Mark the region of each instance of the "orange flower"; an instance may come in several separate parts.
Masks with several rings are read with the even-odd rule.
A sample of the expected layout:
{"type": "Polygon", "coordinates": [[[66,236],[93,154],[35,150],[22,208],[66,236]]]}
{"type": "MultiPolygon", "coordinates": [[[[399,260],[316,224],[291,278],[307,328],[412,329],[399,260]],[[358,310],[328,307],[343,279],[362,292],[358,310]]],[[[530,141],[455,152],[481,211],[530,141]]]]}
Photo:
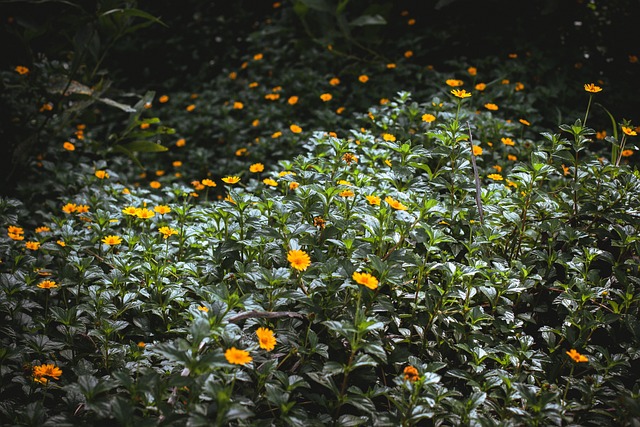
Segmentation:
{"type": "Polygon", "coordinates": [[[233,105],[233,109],[242,109],[244,108],[244,104],[242,102],[236,101],[233,105]]]}
{"type": "Polygon", "coordinates": [[[63,143],[63,148],[68,151],[74,151],[75,149],[75,145],[70,142],[67,141],[63,143]]]}
{"type": "Polygon", "coordinates": [[[291,105],[295,105],[298,101],[298,96],[292,96],[288,98],[287,102],[291,105]]]}
{"type": "Polygon", "coordinates": [[[21,75],[25,75],[29,73],[30,71],[27,67],[23,66],[16,66],[15,69],[16,72],[21,75]]]}
{"type": "Polygon", "coordinates": [[[252,164],[249,169],[251,173],[258,173],[264,171],[264,165],[261,163],[254,163],[256,164],[252,164]]]}
{"type": "Polygon", "coordinates": [[[95,176],[100,179],[104,179],[109,178],[109,174],[104,170],[96,170],[95,172],[95,176]]]}
{"type": "Polygon", "coordinates": [[[171,208],[169,206],[165,205],[159,205],[154,207],[154,211],[159,214],[162,215],[163,215],[170,212],[171,210],[171,208]]]}
{"type": "Polygon", "coordinates": [[[399,201],[394,199],[389,196],[385,197],[385,202],[389,204],[393,209],[400,210],[407,210],[408,208],[400,202],[399,201]]]}
{"type": "Polygon", "coordinates": [[[588,358],[585,356],[581,354],[574,349],[570,349],[572,350],[566,352],[567,355],[576,362],[588,362],[588,358]]]}
{"type": "Polygon", "coordinates": [[[369,79],[369,77],[368,76],[363,74],[358,77],[358,80],[362,83],[367,83],[369,79]]]}
{"type": "Polygon", "coordinates": [[[49,377],[55,380],[58,380],[62,374],[62,370],[54,365],[52,364],[41,364],[43,365],[33,366],[33,373],[34,381],[38,382],[42,384],[47,384],[48,380],[46,377],[49,377]]]}
{"type": "Polygon", "coordinates": [[[159,97],[158,101],[161,103],[165,103],[169,101],[169,97],[167,95],[163,95],[159,97]]]}
{"type": "Polygon", "coordinates": [[[378,288],[379,283],[377,278],[368,273],[353,272],[352,279],[357,283],[367,287],[368,288],[374,290],[378,288]]]}
{"type": "Polygon", "coordinates": [[[27,249],[34,251],[38,250],[40,246],[40,243],[36,241],[28,241],[24,243],[27,249]]]}
{"type": "Polygon", "coordinates": [[[425,114],[423,115],[422,116],[422,121],[429,123],[430,123],[436,120],[436,118],[434,115],[430,114],[425,114]]]}
{"type": "Polygon", "coordinates": [[[295,124],[291,124],[293,125],[290,125],[290,130],[294,133],[300,133],[302,132],[302,128],[299,126],[295,124]]]}
{"type": "Polygon", "coordinates": [[[156,180],[149,182],[150,187],[154,189],[159,189],[161,187],[161,183],[158,181],[154,181],[156,180]]]}
{"type": "Polygon", "coordinates": [[[277,181],[274,180],[270,178],[265,178],[264,180],[263,178],[263,183],[270,186],[275,187],[279,186],[278,185],[277,181]]]}
{"type": "Polygon", "coordinates": [[[413,382],[417,381],[420,377],[418,372],[416,368],[412,366],[406,366],[403,371],[404,375],[404,379],[413,382]]]}
{"type": "Polygon", "coordinates": [[[209,179],[203,179],[201,182],[202,185],[208,187],[216,187],[217,185],[213,180],[209,179]]]}
{"type": "Polygon", "coordinates": [[[637,132],[631,128],[630,127],[622,126],[622,129],[623,133],[629,136],[637,136],[637,132]]]}
{"type": "Polygon", "coordinates": [[[251,362],[252,358],[248,352],[244,350],[236,349],[235,347],[231,347],[225,351],[225,357],[228,363],[233,364],[244,365],[251,362]]]}
{"type": "Polygon", "coordinates": [[[309,267],[311,263],[309,255],[305,251],[299,250],[290,250],[288,253],[287,258],[292,268],[300,271],[304,271],[309,267]]]}
{"type": "Polygon", "coordinates": [[[461,80],[457,79],[447,79],[445,82],[448,86],[453,87],[458,87],[463,85],[465,83],[461,80]]]}
{"type": "Polygon", "coordinates": [[[369,205],[380,205],[381,202],[381,198],[377,196],[373,195],[368,195],[364,197],[367,199],[366,200],[371,204],[369,205]]]}
{"type": "Polygon", "coordinates": [[[332,77],[334,78],[330,79],[329,84],[332,86],[336,86],[340,84],[340,79],[336,77],[332,77]]]}
{"type": "Polygon", "coordinates": [[[385,141],[395,142],[396,141],[396,137],[393,135],[388,133],[384,133],[382,136],[385,141]]]}
{"type": "Polygon", "coordinates": [[[482,155],[483,151],[481,147],[477,145],[473,145],[473,155],[476,156],[482,155]]]}
{"type": "Polygon", "coordinates": [[[511,138],[505,137],[507,138],[501,138],[502,143],[505,145],[510,146],[514,146],[515,144],[515,143],[511,138]]]}
{"type": "Polygon", "coordinates": [[[492,103],[488,103],[483,106],[489,110],[494,111],[498,110],[498,106],[496,104],[492,103]]]}
{"type": "Polygon", "coordinates": [[[58,287],[58,286],[55,281],[49,280],[44,280],[37,285],[38,288],[45,289],[50,289],[58,287]]]}
{"type": "Polygon", "coordinates": [[[602,88],[592,83],[588,83],[590,84],[584,84],[584,90],[591,93],[597,93],[603,90],[602,89],[602,88]]]}
{"type": "Polygon", "coordinates": [[[329,93],[324,93],[320,95],[320,99],[324,102],[327,102],[331,100],[332,99],[332,95],[329,93]]]}
{"type": "Polygon", "coordinates": [[[267,328],[261,327],[256,330],[256,334],[258,338],[260,348],[270,351],[274,349],[277,342],[273,331],[267,328]]]}

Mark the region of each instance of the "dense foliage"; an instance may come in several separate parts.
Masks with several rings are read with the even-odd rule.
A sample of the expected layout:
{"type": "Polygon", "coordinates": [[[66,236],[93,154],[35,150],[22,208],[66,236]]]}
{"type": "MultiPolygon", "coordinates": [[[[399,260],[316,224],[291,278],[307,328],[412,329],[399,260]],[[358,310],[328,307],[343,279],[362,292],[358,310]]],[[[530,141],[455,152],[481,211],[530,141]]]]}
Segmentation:
{"type": "MultiPolygon", "coordinates": [[[[9,31],[26,46],[24,59],[0,70],[4,137],[13,142],[11,188],[0,199],[0,423],[10,425],[235,425],[240,426],[285,425],[637,425],[640,421],[640,281],[637,134],[635,105],[619,76],[637,74],[637,52],[599,49],[625,66],[605,74],[599,61],[576,64],[569,56],[573,22],[557,32],[570,42],[558,47],[560,58],[531,46],[494,51],[489,43],[474,56],[469,37],[458,39],[460,20],[445,30],[401,5],[299,0],[247,9],[241,1],[223,11],[211,2],[186,2],[194,13],[177,13],[176,7],[107,0],[92,7],[57,1],[58,10],[33,1],[30,15],[14,10],[9,31]],[[152,55],[134,71],[123,65],[142,52],[152,55]],[[460,52],[434,45],[439,36],[442,42],[457,40],[460,52]]],[[[613,1],[607,10],[592,2],[570,9],[587,22],[599,22],[622,6],[613,1]]],[[[465,10],[463,2],[441,1],[433,11],[439,18],[465,10]]],[[[573,52],[578,59],[608,37],[597,31],[573,52]]],[[[557,16],[546,8],[537,19],[557,16]]]]}

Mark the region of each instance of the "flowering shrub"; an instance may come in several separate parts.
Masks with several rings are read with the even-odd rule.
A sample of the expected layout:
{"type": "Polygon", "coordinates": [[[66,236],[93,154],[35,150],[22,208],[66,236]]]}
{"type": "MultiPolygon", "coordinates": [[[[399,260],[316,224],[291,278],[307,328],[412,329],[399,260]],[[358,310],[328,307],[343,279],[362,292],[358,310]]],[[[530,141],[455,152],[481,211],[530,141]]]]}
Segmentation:
{"type": "MultiPolygon", "coordinates": [[[[4,322],[0,334],[0,420],[13,425],[159,424],[173,425],[629,425],[638,420],[637,398],[640,294],[638,290],[638,196],[640,177],[633,161],[638,131],[630,121],[614,122],[603,140],[586,124],[594,121],[593,100],[608,89],[590,81],[574,85],[587,108],[553,130],[535,124],[541,115],[519,85],[503,82],[479,87],[480,80],[494,81],[490,73],[467,65],[454,73],[474,78],[452,79],[451,73],[428,69],[430,87],[412,93],[399,87],[383,101],[358,109],[373,88],[383,89],[392,80],[367,69],[297,85],[303,70],[291,69],[279,88],[260,78],[270,54],[246,55],[253,62],[216,90],[164,95],[159,100],[162,120],[176,123],[176,137],[160,134],[169,148],[163,156],[135,158],[147,167],[142,176],[136,162],[125,156],[97,158],[84,145],[51,147],[33,173],[57,190],[36,209],[16,198],[0,198],[0,314],[4,322]],[[348,90],[339,88],[351,79],[352,88],[364,86],[349,105],[348,90]],[[339,99],[351,114],[337,113],[332,104],[339,99]],[[213,147],[198,139],[221,138],[213,147]]],[[[146,118],[156,107],[142,108],[131,121],[137,130],[146,118]]],[[[383,72],[406,69],[379,64],[383,72]]]]}

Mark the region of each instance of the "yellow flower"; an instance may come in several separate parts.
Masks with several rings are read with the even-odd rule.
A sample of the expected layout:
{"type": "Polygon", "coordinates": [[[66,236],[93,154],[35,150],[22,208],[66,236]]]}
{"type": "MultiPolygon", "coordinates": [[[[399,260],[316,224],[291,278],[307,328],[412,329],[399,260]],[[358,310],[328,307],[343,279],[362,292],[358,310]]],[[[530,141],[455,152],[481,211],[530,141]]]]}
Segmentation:
{"type": "Polygon", "coordinates": [[[389,204],[393,209],[400,210],[407,210],[408,208],[400,202],[399,201],[394,199],[389,196],[385,197],[385,202],[389,204]]]}
{"type": "Polygon", "coordinates": [[[137,214],[138,208],[131,206],[127,206],[129,207],[125,207],[122,211],[125,215],[136,216],[137,216],[137,214]]]}
{"type": "Polygon", "coordinates": [[[263,55],[262,53],[258,53],[253,56],[254,61],[255,60],[258,61],[263,59],[263,55]]]}
{"type": "Polygon", "coordinates": [[[324,93],[320,95],[320,97],[323,102],[327,102],[331,100],[332,99],[332,95],[329,93],[324,93]]]}
{"type": "Polygon", "coordinates": [[[467,92],[463,88],[462,90],[456,89],[454,89],[450,92],[456,97],[464,99],[472,96],[471,93],[467,92]]]}
{"type": "Polygon", "coordinates": [[[270,351],[274,349],[277,342],[274,336],[274,332],[267,328],[261,327],[256,330],[256,334],[258,338],[260,348],[270,351]]]}
{"type": "Polygon", "coordinates": [[[507,159],[511,161],[517,161],[517,157],[515,155],[509,154],[508,153],[507,159]]]}
{"type": "Polygon", "coordinates": [[[254,163],[256,164],[252,164],[249,169],[251,173],[258,173],[264,171],[264,165],[261,163],[254,163]]]}
{"type": "Polygon", "coordinates": [[[166,239],[172,235],[177,235],[178,233],[179,232],[175,229],[165,226],[158,228],[159,233],[161,233],[162,234],[164,239],[166,239]]]}
{"type": "Polygon", "coordinates": [[[481,147],[477,145],[473,145],[473,155],[476,156],[482,155],[483,151],[481,147]]]}
{"type": "Polygon", "coordinates": [[[630,127],[622,126],[622,130],[626,135],[631,136],[637,136],[637,132],[631,128],[630,127]]]}
{"type": "Polygon", "coordinates": [[[33,367],[33,374],[34,380],[45,385],[49,380],[45,377],[49,377],[55,380],[58,380],[62,374],[62,370],[54,365],[52,364],[41,364],[33,367]]]}
{"type": "Polygon", "coordinates": [[[265,99],[269,100],[274,101],[280,98],[280,94],[274,93],[270,93],[265,95],[265,99]]]}
{"type": "Polygon", "coordinates": [[[136,209],[136,216],[141,219],[147,219],[151,218],[155,216],[155,214],[153,211],[146,208],[136,209]]]}
{"type": "Polygon", "coordinates": [[[15,69],[15,71],[21,75],[25,75],[29,73],[30,71],[27,67],[23,66],[16,66],[15,69]]]}
{"type": "Polygon", "coordinates": [[[75,145],[70,142],[67,141],[63,143],[63,148],[68,151],[74,151],[75,149],[75,145]]]}
{"type": "Polygon", "coordinates": [[[574,349],[569,350],[571,351],[566,351],[566,354],[572,359],[576,362],[588,362],[588,358],[585,356],[581,354],[574,349]]]}
{"type": "Polygon", "coordinates": [[[475,85],[475,89],[479,91],[483,91],[485,90],[487,85],[484,83],[479,83],[475,85]]]}
{"type": "Polygon", "coordinates": [[[449,86],[452,87],[458,87],[463,85],[465,83],[461,80],[455,79],[447,79],[445,83],[449,86]]]}
{"type": "Polygon", "coordinates": [[[289,183],[289,189],[293,191],[299,187],[299,183],[295,181],[293,181],[289,183]]]}
{"type": "Polygon", "coordinates": [[[280,138],[278,137],[282,136],[282,132],[278,131],[274,132],[271,136],[273,139],[280,138]]]}
{"type": "Polygon", "coordinates": [[[592,83],[588,83],[590,84],[584,84],[584,90],[591,93],[597,93],[603,90],[602,89],[602,88],[592,83]]]}
{"type": "Polygon", "coordinates": [[[101,241],[105,244],[111,246],[120,244],[122,241],[121,237],[120,237],[116,235],[108,235],[110,236],[105,236],[101,241]]]}
{"type": "Polygon", "coordinates": [[[351,278],[357,283],[363,285],[370,289],[374,290],[378,288],[379,283],[377,278],[368,273],[364,273],[354,272],[351,278]]]}
{"type": "Polygon", "coordinates": [[[223,178],[222,177],[222,181],[228,184],[235,184],[239,182],[240,181],[240,177],[236,176],[227,176],[223,178]]]}
{"type": "Polygon", "coordinates": [[[332,77],[334,78],[330,79],[329,84],[332,86],[336,86],[340,84],[340,82],[339,78],[335,77],[332,77]]]}
{"type": "Polygon", "coordinates": [[[338,180],[337,182],[339,185],[352,186],[352,183],[348,182],[350,181],[342,180],[338,180]]]}
{"type": "Polygon", "coordinates": [[[515,143],[511,138],[505,137],[507,138],[501,138],[502,143],[505,145],[510,146],[514,146],[515,144],[515,143]]]}
{"type": "Polygon", "coordinates": [[[287,102],[291,105],[295,105],[298,101],[298,96],[292,96],[288,98],[287,102]]]}
{"type": "Polygon", "coordinates": [[[154,181],[156,180],[149,182],[150,187],[154,189],[159,189],[161,187],[161,183],[158,181],[154,181]]]}
{"type": "Polygon", "coordinates": [[[340,108],[336,109],[336,114],[341,114],[345,111],[345,107],[341,107],[343,106],[339,107],[340,108]]]}
{"type": "Polygon", "coordinates": [[[58,286],[55,281],[49,280],[44,280],[37,285],[38,288],[45,289],[49,289],[58,287],[58,286]]]}
{"type": "Polygon", "coordinates": [[[264,180],[263,178],[263,183],[270,186],[275,187],[279,186],[278,185],[277,181],[274,180],[270,178],[265,178],[264,180]]]}
{"type": "Polygon", "coordinates": [[[96,171],[95,172],[95,176],[100,179],[104,179],[109,178],[109,174],[106,171],[102,170],[98,170],[96,171]]]}
{"type": "Polygon", "coordinates": [[[141,341],[137,343],[137,346],[140,348],[144,348],[146,347],[146,343],[145,343],[142,341],[141,341]]]}
{"type": "Polygon", "coordinates": [[[206,187],[200,181],[196,180],[195,180],[191,182],[192,186],[194,186],[195,189],[199,191],[204,189],[206,187]]]}
{"type": "Polygon", "coordinates": [[[209,312],[209,308],[205,306],[201,306],[201,305],[197,307],[197,310],[201,311],[205,313],[208,313],[209,312]]]}
{"type": "Polygon", "coordinates": [[[202,185],[208,187],[216,187],[217,185],[213,180],[209,179],[203,179],[201,182],[202,185]]]}
{"type": "Polygon", "coordinates": [[[170,212],[171,210],[171,208],[169,206],[165,205],[159,205],[154,207],[154,211],[159,214],[162,215],[170,212]]]}
{"type": "Polygon", "coordinates": [[[489,174],[487,177],[493,180],[500,181],[504,179],[502,176],[502,175],[496,173],[494,174],[489,174]]]}
{"type": "Polygon", "coordinates": [[[191,112],[195,110],[196,106],[195,104],[190,104],[190,105],[186,107],[186,111],[191,112]]]}
{"type": "Polygon", "coordinates": [[[430,114],[425,114],[423,115],[422,116],[422,121],[429,123],[430,123],[436,120],[436,118],[434,115],[430,114]]]}
{"type": "Polygon", "coordinates": [[[225,351],[225,357],[228,363],[233,364],[244,365],[251,362],[252,358],[248,352],[244,350],[236,349],[235,347],[231,347],[225,351]]]}
{"type": "Polygon", "coordinates": [[[395,142],[396,141],[396,137],[393,135],[388,133],[384,133],[382,136],[385,141],[395,142]]]}
{"type": "Polygon", "coordinates": [[[413,382],[417,381],[420,377],[418,372],[416,368],[412,366],[406,366],[403,371],[404,375],[404,379],[413,382]]]}
{"type": "Polygon", "coordinates": [[[56,242],[59,246],[64,247],[66,246],[66,243],[62,240],[57,240],[56,242]]]}
{"type": "Polygon", "coordinates": [[[242,102],[236,101],[233,105],[233,109],[242,109],[244,108],[244,104],[242,102]]]}
{"type": "Polygon", "coordinates": [[[290,125],[290,130],[294,133],[300,133],[302,132],[302,128],[299,126],[295,124],[291,124],[293,125],[290,125]]]}
{"type": "Polygon", "coordinates": [[[366,75],[360,75],[358,78],[358,80],[362,83],[367,83],[369,79],[370,78],[366,75]]]}
{"type": "Polygon", "coordinates": [[[531,124],[527,120],[523,119],[519,119],[519,122],[524,125],[526,126],[530,126],[531,124]]]}
{"type": "Polygon", "coordinates": [[[51,231],[51,229],[47,226],[40,226],[42,227],[37,227],[35,230],[36,233],[41,233],[51,231]]]}
{"type": "Polygon", "coordinates": [[[387,65],[386,63],[386,68],[389,69],[394,69],[396,68],[396,64],[394,63],[388,63],[387,65]]]}
{"type": "Polygon", "coordinates": [[[496,104],[492,103],[488,103],[483,106],[489,110],[494,111],[498,110],[498,106],[496,104]]]}
{"type": "Polygon", "coordinates": [[[302,271],[306,270],[310,265],[311,263],[309,255],[304,251],[300,250],[290,250],[287,255],[287,259],[291,265],[291,267],[297,270],[302,271]]]}
{"type": "Polygon", "coordinates": [[[159,97],[158,101],[161,103],[165,103],[169,101],[169,96],[165,95],[163,95],[159,97]]]}
{"type": "Polygon", "coordinates": [[[186,140],[183,138],[182,138],[177,141],[176,142],[176,146],[179,147],[184,147],[186,144],[186,140]]]}
{"type": "Polygon", "coordinates": [[[515,91],[520,91],[524,90],[525,87],[523,83],[519,82],[516,82],[515,85],[515,91]]]}
{"type": "Polygon", "coordinates": [[[355,196],[355,193],[351,190],[344,190],[338,194],[342,197],[351,197],[355,196]]]}
{"type": "Polygon", "coordinates": [[[24,243],[27,249],[34,251],[38,250],[40,246],[40,243],[36,241],[28,241],[24,243]]]}
{"type": "Polygon", "coordinates": [[[381,198],[377,196],[373,195],[368,195],[364,197],[366,198],[366,200],[372,205],[380,205],[381,201],[381,198]]]}

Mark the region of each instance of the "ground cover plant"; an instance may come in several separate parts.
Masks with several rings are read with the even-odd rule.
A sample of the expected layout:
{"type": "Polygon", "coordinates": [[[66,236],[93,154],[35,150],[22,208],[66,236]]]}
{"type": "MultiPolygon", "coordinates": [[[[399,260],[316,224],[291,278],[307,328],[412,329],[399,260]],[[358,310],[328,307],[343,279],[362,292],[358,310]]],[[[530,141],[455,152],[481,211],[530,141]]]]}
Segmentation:
{"type": "MultiPolygon", "coordinates": [[[[358,11],[351,33],[319,34],[309,26],[309,40],[290,37],[295,26],[327,11],[311,1],[271,5],[243,46],[207,80],[186,79],[193,87],[150,85],[135,93],[98,72],[101,55],[89,55],[93,68],[73,59],[46,58],[2,70],[5,103],[31,134],[26,170],[13,195],[0,198],[0,332],[0,419],[3,425],[337,425],[636,425],[640,422],[638,241],[640,174],[636,166],[637,117],[622,116],[601,101],[610,89],[604,78],[561,83],[580,105],[549,112],[537,76],[546,69],[537,52],[519,52],[471,61],[459,56],[437,66],[413,61],[419,50],[408,41],[385,53],[365,57],[357,29],[367,32],[380,23],[377,12],[358,11]],[[56,74],[67,79],[59,92],[46,89],[56,74]]],[[[119,41],[150,26],[163,26],[164,20],[129,5],[105,4],[92,28],[119,41]]],[[[393,18],[411,27],[411,14],[402,10],[393,18]]],[[[337,30],[345,15],[334,14],[337,30]]]]}

